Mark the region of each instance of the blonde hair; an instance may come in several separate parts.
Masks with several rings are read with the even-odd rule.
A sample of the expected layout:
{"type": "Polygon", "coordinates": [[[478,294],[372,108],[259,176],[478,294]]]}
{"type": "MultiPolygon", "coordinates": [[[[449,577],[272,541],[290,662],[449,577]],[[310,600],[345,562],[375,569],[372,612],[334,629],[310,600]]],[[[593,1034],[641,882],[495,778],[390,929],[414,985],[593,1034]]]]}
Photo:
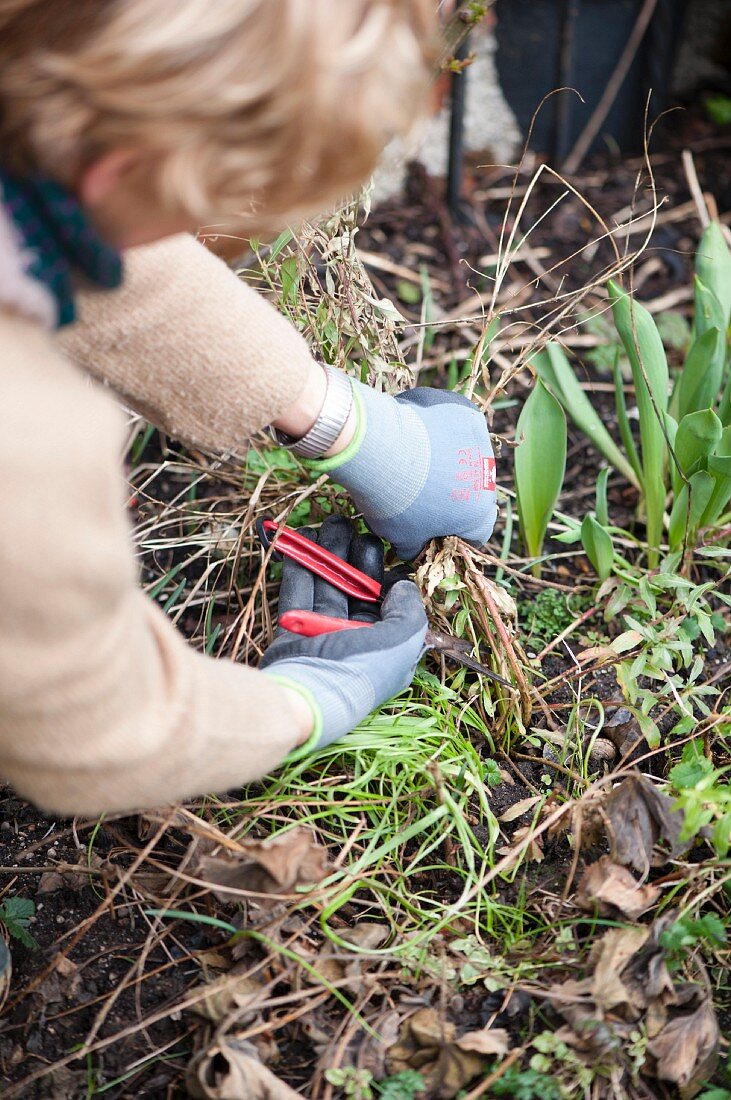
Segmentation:
{"type": "Polygon", "coordinates": [[[421,105],[434,49],[436,0],[0,0],[0,160],[10,170],[45,173],[70,184],[83,167],[114,148],[141,148],[151,153],[153,187],[168,208],[187,212],[202,222],[243,214],[259,231],[321,208],[367,178],[385,142],[410,126],[421,105]]]}

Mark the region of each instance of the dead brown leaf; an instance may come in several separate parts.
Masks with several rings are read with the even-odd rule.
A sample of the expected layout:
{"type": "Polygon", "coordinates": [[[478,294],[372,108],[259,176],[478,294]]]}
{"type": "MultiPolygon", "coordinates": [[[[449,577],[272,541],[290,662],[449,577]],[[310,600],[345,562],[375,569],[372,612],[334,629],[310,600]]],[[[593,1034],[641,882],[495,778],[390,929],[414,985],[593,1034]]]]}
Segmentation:
{"type": "Polygon", "coordinates": [[[482,1057],[473,1050],[462,1049],[456,1037],[456,1028],[453,1023],[441,1020],[436,1010],[432,1008],[421,1008],[401,1025],[398,1042],[391,1047],[386,1057],[386,1066],[390,1075],[411,1069],[421,1073],[425,1082],[425,1098],[438,1098],[442,1100],[450,1100],[469,1084],[483,1069],[482,1057]]]}
{"type": "Polygon", "coordinates": [[[239,896],[241,892],[265,895],[279,895],[291,892],[295,887],[319,882],[328,872],[327,852],[317,841],[313,833],[308,829],[297,827],[282,834],[260,841],[253,840],[241,842],[239,852],[225,856],[203,856],[198,865],[197,874],[210,885],[213,893],[219,900],[228,901],[239,896]]]}
{"type": "Polygon", "coordinates": [[[214,1023],[218,1023],[235,1013],[238,1022],[243,1021],[249,1013],[256,1011],[265,996],[265,987],[254,978],[246,975],[249,968],[247,964],[232,968],[231,972],[213,981],[200,986],[197,991],[203,995],[193,1006],[193,1011],[214,1023]]]}
{"type": "Polygon", "coordinates": [[[519,827],[513,832],[510,844],[504,845],[497,849],[497,854],[506,855],[514,851],[517,846],[527,841],[524,851],[524,860],[535,862],[542,862],[544,857],[542,837],[537,832],[536,827],[533,823],[519,827]]]}
{"type": "Polygon", "coordinates": [[[302,1095],[294,1091],[266,1068],[259,1059],[255,1047],[247,1042],[233,1038],[215,1043],[194,1057],[187,1070],[186,1083],[188,1094],[196,1100],[303,1100],[302,1095]]]}
{"type": "Polygon", "coordinates": [[[389,934],[388,928],[383,925],[370,922],[362,922],[353,928],[342,930],[340,934],[341,938],[360,950],[351,954],[328,941],[313,964],[314,968],[319,976],[329,982],[340,982],[344,979],[349,979],[345,987],[353,992],[358,991],[364,983],[363,965],[373,958],[372,953],[381,946],[389,934]]]}
{"type": "MultiPolygon", "coordinates": [[[[369,1071],[376,1080],[380,1080],[387,1075],[385,1064],[388,1051],[397,1041],[402,1020],[402,1016],[397,1009],[386,1009],[381,1014],[368,1020],[374,1032],[357,1029],[350,1040],[346,1049],[342,1049],[342,1032],[330,1019],[330,1033],[327,1042],[313,1043],[318,1055],[318,1070],[323,1071],[336,1065],[369,1071]]],[[[315,1036],[314,1029],[307,1027],[305,1032],[312,1040],[315,1036]]]]}
{"type": "Polygon", "coordinates": [[[673,810],[670,798],[658,790],[653,783],[640,774],[636,773],[628,776],[607,795],[603,808],[608,825],[613,859],[618,863],[632,867],[644,876],[649,872],[654,847],[661,841],[667,843],[672,855],[676,855],[680,849],[679,838],[683,820],[682,812],[673,810]]]}
{"type": "Polygon", "coordinates": [[[638,883],[627,869],[613,862],[610,857],[605,856],[587,867],[578,885],[576,896],[577,905],[591,912],[596,908],[601,916],[610,916],[615,909],[623,915],[634,920],[657,902],[660,892],[654,885],[638,883]]]}
{"type": "Polygon", "coordinates": [[[611,929],[595,945],[589,957],[590,972],[583,980],[569,980],[553,987],[550,991],[556,1008],[568,1024],[557,1033],[561,1039],[585,1054],[600,1055],[606,1060],[634,1072],[625,1060],[633,1029],[640,1023],[648,1038],[649,1063],[643,1070],[678,1086],[684,1100],[690,1100],[714,1071],[720,1033],[712,1005],[701,985],[686,981],[674,981],[668,969],[661,940],[664,931],[677,917],[677,913],[669,912],[651,925],[611,929]]]}
{"type": "Polygon", "coordinates": [[[510,1046],[510,1039],[507,1031],[503,1029],[488,1027],[476,1031],[467,1033],[456,1040],[457,1046],[462,1050],[475,1052],[484,1055],[489,1055],[501,1057],[508,1053],[510,1046]]]}
{"type": "Polygon", "coordinates": [[[649,929],[642,927],[613,928],[603,936],[590,956],[594,964],[594,973],[588,981],[591,994],[597,1006],[604,1012],[622,1009],[630,1019],[638,1018],[640,1010],[646,1006],[642,997],[635,997],[622,980],[623,971],[629,962],[646,943],[650,934],[649,929]]]}
{"type": "Polygon", "coordinates": [[[228,971],[231,965],[231,955],[229,951],[216,947],[201,950],[196,952],[195,957],[196,961],[203,970],[204,975],[207,975],[208,971],[228,971]]]}
{"type": "Polygon", "coordinates": [[[78,965],[62,955],[57,960],[53,969],[37,988],[34,993],[34,998],[45,1008],[50,1005],[59,1004],[66,1000],[88,1000],[91,995],[88,991],[85,998],[83,994],[81,976],[78,965]]]}
{"type": "Polygon", "coordinates": [[[667,914],[652,924],[648,939],[641,949],[628,963],[623,973],[623,980],[636,1002],[643,1002],[647,1008],[646,1020],[648,1033],[651,1037],[664,1024],[666,1015],[665,1006],[678,1004],[678,993],[665,963],[665,953],[660,941],[660,936],[674,918],[673,914],[667,914]]]}
{"type": "Polygon", "coordinates": [[[43,1087],[43,1094],[47,1100],[66,1100],[70,1097],[81,1095],[88,1090],[88,1075],[86,1070],[73,1070],[68,1067],[61,1066],[52,1069],[44,1080],[43,1087]]]}
{"type": "Polygon", "coordinates": [[[500,822],[507,823],[512,822],[534,807],[544,797],[540,794],[523,799],[509,807],[498,819],[500,822]]]}
{"type": "Polygon", "coordinates": [[[709,999],[705,999],[694,1013],[674,1017],[648,1045],[648,1051],[657,1061],[655,1073],[658,1078],[677,1085],[684,1100],[688,1100],[697,1094],[703,1082],[709,1079],[714,1071],[717,1060],[719,1040],[719,1029],[714,1010],[709,999]]]}
{"type": "Polygon", "coordinates": [[[96,853],[92,853],[91,862],[87,861],[86,852],[79,856],[78,865],[68,864],[60,864],[57,870],[47,871],[40,876],[36,890],[38,894],[51,893],[63,888],[78,891],[84,888],[89,882],[89,870],[99,868],[103,861],[96,853]]]}

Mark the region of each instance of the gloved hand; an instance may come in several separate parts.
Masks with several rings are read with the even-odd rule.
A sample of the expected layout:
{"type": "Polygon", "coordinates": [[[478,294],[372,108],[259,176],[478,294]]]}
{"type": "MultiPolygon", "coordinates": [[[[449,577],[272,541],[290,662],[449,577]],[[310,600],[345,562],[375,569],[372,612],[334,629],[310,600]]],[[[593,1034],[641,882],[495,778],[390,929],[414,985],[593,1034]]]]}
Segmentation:
{"type": "MultiPolygon", "coordinates": [[[[354,600],[287,557],[284,562],[279,601],[279,616],[289,610],[305,610],[345,619],[354,618],[375,623],[369,628],[326,634],[311,639],[280,629],[262,660],[260,667],[306,697],[315,714],[315,747],[326,746],[354,728],[369,713],[409,685],[424,648],[427,620],[417,587],[410,581],[400,581],[390,589],[380,608],[354,600]]],[[[300,532],[376,579],[383,581],[383,548],[379,540],[367,535],[353,537],[352,525],[342,517],[328,517],[317,535],[307,528],[300,532]]]]}
{"type": "Polygon", "coordinates": [[[390,542],[403,560],[412,559],[431,538],[455,534],[476,545],[484,545],[493,530],[497,512],[494,455],[484,415],[467,399],[452,392],[420,387],[392,397],[352,380],[358,418],[355,438],[342,453],[312,464],[316,472],[325,472],[348,490],[372,531],[390,542]]]}

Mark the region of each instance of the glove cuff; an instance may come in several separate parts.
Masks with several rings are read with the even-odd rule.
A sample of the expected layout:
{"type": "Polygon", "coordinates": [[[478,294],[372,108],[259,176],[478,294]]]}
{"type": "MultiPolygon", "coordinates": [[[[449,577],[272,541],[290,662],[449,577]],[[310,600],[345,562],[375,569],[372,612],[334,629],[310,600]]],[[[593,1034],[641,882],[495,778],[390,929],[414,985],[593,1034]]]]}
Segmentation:
{"type": "Polygon", "coordinates": [[[309,754],[318,747],[323,732],[324,724],[322,711],[313,694],[305,685],[295,679],[264,669],[263,674],[283,686],[295,692],[303,698],[312,712],[313,720],[313,729],[308,739],[285,757],[283,764],[290,764],[309,754]]]}

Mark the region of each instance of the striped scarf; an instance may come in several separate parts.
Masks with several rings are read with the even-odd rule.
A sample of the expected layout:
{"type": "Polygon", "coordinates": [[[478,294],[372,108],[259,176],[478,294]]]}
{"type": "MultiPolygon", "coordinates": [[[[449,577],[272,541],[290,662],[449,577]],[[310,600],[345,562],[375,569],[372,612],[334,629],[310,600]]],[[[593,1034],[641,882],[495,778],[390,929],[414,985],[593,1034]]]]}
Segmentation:
{"type": "Polygon", "coordinates": [[[80,274],[93,284],[103,288],[116,288],[122,283],[123,269],[120,253],[101,239],[74,196],[52,180],[43,178],[21,179],[0,168],[0,202],[16,230],[22,250],[25,273],[48,290],[56,303],[56,328],[73,323],[76,317],[74,298],[74,274],[80,274]]]}

